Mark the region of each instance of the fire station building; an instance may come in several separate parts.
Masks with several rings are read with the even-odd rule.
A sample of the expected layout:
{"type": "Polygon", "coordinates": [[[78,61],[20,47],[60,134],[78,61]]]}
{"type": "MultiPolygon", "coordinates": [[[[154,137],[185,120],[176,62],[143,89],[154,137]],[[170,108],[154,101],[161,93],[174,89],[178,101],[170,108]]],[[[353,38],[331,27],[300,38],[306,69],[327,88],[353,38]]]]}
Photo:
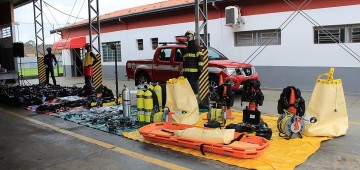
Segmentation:
{"type": "MultiPolygon", "coordinates": [[[[312,0],[308,1],[298,0],[289,1],[285,0],[208,0],[208,34],[210,46],[217,49],[230,59],[241,62],[249,62],[255,66],[263,88],[272,88],[281,89],[287,86],[292,85],[304,90],[312,90],[318,74],[327,73],[330,67],[335,67],[335,77],[343,80],[344,89],[345,93],[360,93],[360,16],[360,0],[312,0]]],[[[100,16],[101,24],[101,47],[103,79],[115,79],[114,66],[115,55],[109,44],[113,43],[117,44],[119,79],[125,79],[125,65],[127,60],[134,59],[152,59],[155,50],[159,42],[175,42],[175,37],[183,35],[186,31],[195,29],[195,13],[194,0],[169,0],[153,4],[117,11],[100,16]]],[[[81,56],[84,44],[89,41],[88,20],[79,22],[53,31],[61,32],[62,40],[54,43],[54,48],[61,51],[64,59],[65,75],[70,77],[81,76],[82,68],[81,56]]]]}

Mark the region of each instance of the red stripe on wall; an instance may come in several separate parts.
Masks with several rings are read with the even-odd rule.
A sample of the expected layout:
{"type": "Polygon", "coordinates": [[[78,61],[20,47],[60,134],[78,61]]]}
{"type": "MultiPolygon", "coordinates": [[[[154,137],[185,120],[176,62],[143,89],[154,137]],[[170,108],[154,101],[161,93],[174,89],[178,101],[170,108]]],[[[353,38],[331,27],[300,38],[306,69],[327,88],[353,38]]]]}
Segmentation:
{"type": "MultiPolygon", "coordinates": [[[[124,30],[141,28],[165,25],[175,24],[188,22],[192,22],[195,20],[194,7],[188,9],[166,12],[159,14],[150,14],[139,17],[128,18],[122,19],[123,23],[116,20],[101,23],[101,33],[111,32],[124,30]]],[[[290,11],[294,11],[294,9],[282,0],[243,0],[238,2],[215,4],[215,7],[212,7],[212,3],[208,5],[208,20],[216,19],[224,17],[224,10],[226,6],[235,5],[241,7],[241,13],[243,16],[263,14],[290,11]]],[[[360,5],[360,0],[311,0],[313,1],[307,0],[307,2],[311,2],[302,10],[335,7],[353,5],[360,5]]],[[[80,26],[82,27],[73,28],[70,30],[63,30],[62,34],[62,38],[65,39],[73,37],[85,36],[89,34],[88,26],[80,26]]],[[[298,7],[304,0],[292,0],[298,7]]]]}

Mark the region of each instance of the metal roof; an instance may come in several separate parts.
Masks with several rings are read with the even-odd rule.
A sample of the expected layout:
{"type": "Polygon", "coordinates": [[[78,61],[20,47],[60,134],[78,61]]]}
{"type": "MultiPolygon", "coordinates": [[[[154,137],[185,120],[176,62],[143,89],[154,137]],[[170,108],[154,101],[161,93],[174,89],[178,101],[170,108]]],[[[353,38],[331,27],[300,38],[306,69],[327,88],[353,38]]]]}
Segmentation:
{"type": "Polygon", "coordinates": [[[22,6],[33,2],[33,0],[0,0],[0,4],[5,3],[12,2],[14,4],[14,8],[17,8],[22,6]]]}
{"type": "MultiPolygon", "coordinates": [[[[196,4],[194,4],[195,0],[169,0],[165,1],[152,4],[145,5],[132,8],[115,11],[108,14],[103,15],[99,16],[100,18],[100,22],[104,22],[113,20],[117,20],[121,19],[128,18],[145,15],[152,14],[162,13],[186,8],[192,7],[196,4]]],[[[84,21],[80,21],[68,26],[52,30],[51,29],[50,33],[60,32],[59,31],[73,28],[88,25],[88,20],[82,20],[84,21]]],[[[208,0],[208,3],[215,2],[227,2],[236,1],[234,0],[208,0]]]]}

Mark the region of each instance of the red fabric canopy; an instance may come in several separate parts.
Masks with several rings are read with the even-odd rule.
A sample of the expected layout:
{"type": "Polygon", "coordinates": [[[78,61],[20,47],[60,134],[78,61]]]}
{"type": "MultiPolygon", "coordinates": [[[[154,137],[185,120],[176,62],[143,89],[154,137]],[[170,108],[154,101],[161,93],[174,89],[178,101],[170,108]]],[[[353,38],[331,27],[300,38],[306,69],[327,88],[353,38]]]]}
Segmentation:
{"type": "Polygon", "coordinates": [[[53,44],[53,48],[54,50],[71,49],[78,48],[82,48],[84,47],[86,42],[86,38],[84,37],[75,37],[73,38],[64,39],[54,42],[53,44]]]}

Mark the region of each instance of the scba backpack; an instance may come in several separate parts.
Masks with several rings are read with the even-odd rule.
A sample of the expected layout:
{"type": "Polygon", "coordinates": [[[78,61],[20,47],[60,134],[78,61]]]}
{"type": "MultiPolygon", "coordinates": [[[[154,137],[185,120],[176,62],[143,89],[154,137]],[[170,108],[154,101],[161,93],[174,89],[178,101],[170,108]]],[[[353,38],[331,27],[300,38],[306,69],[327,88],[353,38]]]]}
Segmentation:
{"type": "Polygon", "coordinates": [[[278,113],[280,114],[284,114],[284,109],[286,110],[291,106],[295,107],[297,112],[296,115],[300,116],[301,117],[304,115],[305,111],[305,100],[302,98],[300,89],[297,88],[293,86],[289,86],[285,88],[284,88],[282,92],[278,101],[278,107],[277,105],[278,113]],[[290,95],[291,93],[291,89],[293,89],[295,93],[295,103],[293,104],[289,104],[290,95]]]}

